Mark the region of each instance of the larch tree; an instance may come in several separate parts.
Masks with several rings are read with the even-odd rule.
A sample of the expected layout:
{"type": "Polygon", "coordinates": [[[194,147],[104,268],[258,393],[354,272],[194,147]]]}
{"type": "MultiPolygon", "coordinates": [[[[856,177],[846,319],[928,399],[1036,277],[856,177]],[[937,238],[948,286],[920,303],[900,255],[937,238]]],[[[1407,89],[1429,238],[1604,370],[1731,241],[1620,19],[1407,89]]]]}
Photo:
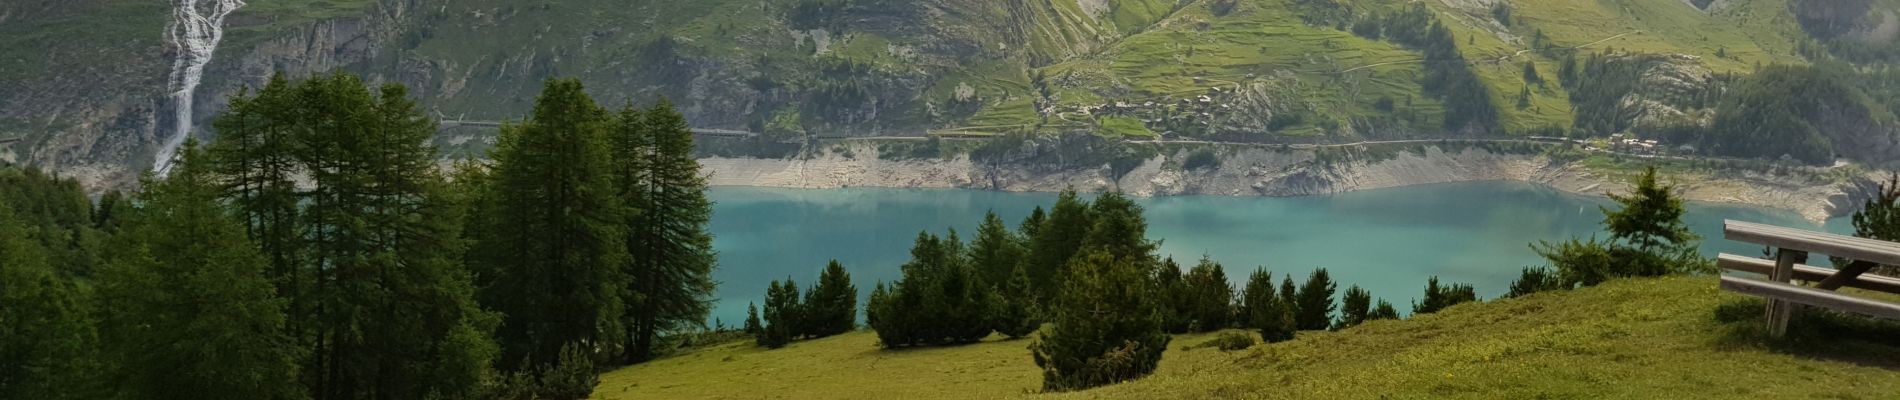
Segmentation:
{"type": "Polygon", "coordinates": [[[78,400],[98,397],[85,390],[101,383],[94,376],[97,342],[86,294],[74,281],[59,276],[41,245],[28,235],[29,229],[6,199],[0,199],[0,398],[19,399],[78,400]]]}
{"type": "Polygon", "coordinates": [[[112,239],[112,255],[100,275],[101,340],[111,380],[118,393],[131,399],[301,399],[306,395],[296,379],[301,350],[285,329],[286,307],[266,273],[267,260],[246,237],[244,225],[233,219],[220,202],[220,189],[196,143],[187,143],[168,178],[161,180],[147,176],[137,197],[140,206],[128,216],[120,233],[112,239]]]}
{"type": "Polygon", "coordinates": [[[610,132],[614,161],[621,200],[631,211],[626,213],[627,251],[632,256],[626,274],[630,280],[626,306],[629,337],[626,362],[650,361],[654,339],[663,333],[687,326],[703,325],[716,284],[710,277],[718,259],[712,247],[712,236],[707,227],[712,214],[712,204],[705,194],[707,184],[693,155],[693,135],[685,119],[670,102],[663,98],[636,118],[631,110],[623,112],[610,132]]]}
{"type": "Polygon", "coordinates": [[[562,348],[569,343],[599,343],[614,331],[621,316],[622,289],[626,283],[623,265],[629,265],[623,208],[615,195],[607,133],[611,119],[585,92],[577,80],[548,80],[526,121],[503,126],[497,145],[490,154],[494,164],[489,189],[493,191],[493,220],[485,224],[493,229],[482,236],[479,244],[489,256],[477,270],[483,304],[506,316],[496,334],[501,350],[500,364],[504,370],[519,371],[558,363],[562,348]]]}

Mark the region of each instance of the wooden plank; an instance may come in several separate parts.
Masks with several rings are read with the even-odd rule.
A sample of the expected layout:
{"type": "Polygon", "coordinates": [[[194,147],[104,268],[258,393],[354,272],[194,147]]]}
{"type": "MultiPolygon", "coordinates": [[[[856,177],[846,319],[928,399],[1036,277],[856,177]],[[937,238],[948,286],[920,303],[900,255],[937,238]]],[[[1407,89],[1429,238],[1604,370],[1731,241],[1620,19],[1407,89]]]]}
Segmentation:
{"type": "MultiPolygon", "coordinates": [[[[1768,325],[1769,334],[1773,337],[1780,337],[1785,335],[1788,322],[1795,311],[1794,303],[1783,299],[1770,298],[1766,307],[1765,314],[1768,325]]],[[[1770,272],[1770,281],[1778,283],[1787,284],[1793,277],[1793,266],[1805,262],[1808,256],[1806,252],[1785,248],[1776,249],[1776,261],[1774,269],[1770,272]]]]}
{"type": "Polygon", "coordinates": [[[1840,293],[1802,287],[1789,284],[1763,281],[1731,276],[1721,276],[1720,289],[1748,295],[1772,299],[1778,299],[1823,308],[1889,319],[1900,319],[1900,304],[1896,304],[1848,296],[1840,293]]]}
{"type": "MultiPolygon", "coordinates": [[[[1723,269],[1767,275],[1774,269],[1774,262],[1770,260],[1724,253],[1717,256],[1717,266],[1723,269]]],[[[1846,282],[1843,286],[1888,293],[1900,294],[1900,279],[1864,274],[1851,281],[1846,282]]],[[[1813,282],[1822,281],[1839,272],[1835,269],[1808,265],[1794,265],[1794,279],[1813,282]]]]}
{"type": "Polygon", "coordinates": [[[1840,270],[1841,271],[1819,282],[1814,286],[1816,289],[1833,291],[1843,286],[1845,283],[1855,281],[1858,277],[1867,272],[1878,264],[1866,261],[1854,261],[1840,270]]]}
{"type": "Polygon", "coordinates": [[[1724,235],[1726,239],[1775,247],[1819,253],[1861,261],[1867,261],[1888,265],[1900,265],[1900,243],[1863,238],[1731,220],[1725,220],[1724,235]]]}

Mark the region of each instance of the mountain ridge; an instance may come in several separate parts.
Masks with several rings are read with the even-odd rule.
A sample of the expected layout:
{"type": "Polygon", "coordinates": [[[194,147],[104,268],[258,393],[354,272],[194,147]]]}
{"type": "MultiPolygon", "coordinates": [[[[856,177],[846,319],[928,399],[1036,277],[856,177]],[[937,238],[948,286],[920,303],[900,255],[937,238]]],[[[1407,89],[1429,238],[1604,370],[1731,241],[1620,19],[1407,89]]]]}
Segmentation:
{"type": "MultiPolygon", "coordinates": [[[[1804,63],[1796,48],[1808,42],[1796,0],[1611,0],[1581,3],[1556,0],[1182,0],[933,0],[639,1],[611,6],[583,0],[539,1],[340,0],[252,3],[234,13],[193,108],[202,128],[242,86],[255,86],[277,71],[299,76],[339,69],[366,75],[371,82],[399,82],[446,119],[509,120],[521,116],[543,78],[577,76],[609,102],[646,103],[662,95],[676,101],[696,126],[761,132],[773,137],[1014,133],[1184,136],[1255,142],[1490,136],[1569,130],[1577,118],[1573,89],[1553,82],[1570,58],[1604,52],[1669,55],[1669,66],[1707,71],[1698,76],[1744,73],[1757,64],[1804,63]],[[1465,97],[1497,112],[1495,124],[1451,131],[1442,120],[1462,106],[1430,92],[1441,73],[1415,45],[1360,27],[1415,10],[1430,24],[1445,26],[1455,52],[1483,90],[1465,97]],[[1532,83],[1522,63],[1547,78],[1532,83]]],[[[0,160],[48,166],[100,188],[129,185],[168,132],[165,78],[174,50],[162,40],[165,7],[127,0],[85,0],[9,7],[0,23],[0,67],[0,135],[23,139],[0,147],[0,160]],[[52,37],[72,45],[50,46],[52,37]]],[[[1861,14],[1885,13],[1887,3],[1871,3],[1861,14]]],[[[1693,115],[1698,111],[1669,108],[1653,115],[1693,115]]]]}

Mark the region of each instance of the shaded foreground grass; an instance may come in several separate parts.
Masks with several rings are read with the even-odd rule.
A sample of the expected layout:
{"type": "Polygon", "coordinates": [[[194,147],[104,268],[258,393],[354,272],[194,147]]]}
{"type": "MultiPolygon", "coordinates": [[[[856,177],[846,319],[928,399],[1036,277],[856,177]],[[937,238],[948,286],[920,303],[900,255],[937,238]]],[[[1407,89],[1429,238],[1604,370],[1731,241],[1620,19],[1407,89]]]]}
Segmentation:
{"type": "Polygon", "coordinates": [[[1127,383],[1080,392],[1046,395],[1034,393],[1041,380],[1026,348],[1028,340],[1005,341],[995,338],[967,346],[897,351],[879,351],[873,333],[863,332],[797,343],[784,349],[767,351],[747,343],[730,343],[604,374],[595,399],[677,398],[790,398],[975,399],[1029,397],[1143,399],[1166,398],[1713,398],[1810,397],[1876,399],[1900,395],[1900,332],[1890,324],[1863,324],[1850,319],[1821,316],[1797,320],[1796,339],[1772,342],[1761,337],[1759,301],[1720,292],[1711,276],[1622,280],[1594,288],[1459,306],[1407,321],[1376,321],[1340,332],[1309,332],[1292,341],[1230,352],[1199,346],[1215,335],[1186,335],[1175,338],[1154,376],[1127,383]]]}

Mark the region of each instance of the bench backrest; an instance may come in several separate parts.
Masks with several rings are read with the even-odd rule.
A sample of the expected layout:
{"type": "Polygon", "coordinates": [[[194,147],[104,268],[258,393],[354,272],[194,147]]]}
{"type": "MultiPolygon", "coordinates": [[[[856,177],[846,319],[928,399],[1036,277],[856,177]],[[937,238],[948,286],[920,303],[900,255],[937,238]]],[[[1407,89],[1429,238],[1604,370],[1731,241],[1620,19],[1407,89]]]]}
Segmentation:
{"type": "Polygon", "coordinates": [[[1827,254],[1832,256],[1887,265],[1900,265],[1900,243],[1769,225],[1731,220],[1726,220],[1724,230],[1725,239],[1758,244],[1784,249],[1827,254]]]}

